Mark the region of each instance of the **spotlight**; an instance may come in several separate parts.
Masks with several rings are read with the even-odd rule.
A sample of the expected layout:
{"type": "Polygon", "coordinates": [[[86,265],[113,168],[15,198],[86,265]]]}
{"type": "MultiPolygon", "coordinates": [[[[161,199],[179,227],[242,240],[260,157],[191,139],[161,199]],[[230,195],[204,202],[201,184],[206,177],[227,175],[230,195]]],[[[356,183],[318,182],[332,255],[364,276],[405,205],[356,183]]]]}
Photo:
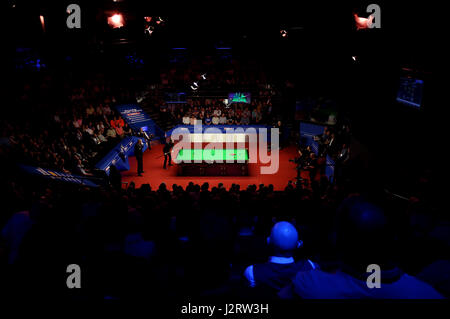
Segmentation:
{"type": "Polygon", "coordinates": [[[191,86],[191,89],[195,91],[199,88],[197,87],[191,86]]]}
{"type": "Polygon", "coordinates": [[[286,38],[288,34],[286,30],[281,30],[280,33],[281,37],[286,38]]]}
{"type": "Polygon", "coordinates": [[[121,22],[121,16],[118,14],[116,14],[112,16],[111,19],[113,23],[117,24],[121,22]]]}
{"type": "Polygon", "coordinates": [[[44,16],[42,15],[40,15],[40,20],[42,28],[42,29],[45,33],[45,23],[44,16]]]}
{"type": "Polygon", "coordinates": [[[201,75],[201,76],[203,80],[206,80],[206,74],[207,73],[201,75]]]}
{"type": "Polygon", "coordinates": [[[144,33],[148,33],[150,36],[154,31],[154,27],[152,26],[147,26],[149,27],[145,28],[144,33]]]}
{"type": "Polygon", "coordinates": [[[355,62],[357,60],[357,56],[352,56],[352,58],[355,62]]]}
{"type": "Polygon", "coordinates": [[[193,82],[193,86],[197,87],[198,89],[198,83],[197,82],[193,82]]]}
{"type": "Polygon", "coordinates": [[[108,24],[113,28],[119,28],[124,26],[124,20],[122,14],[119,14],[117,13],[113,15],[109,17],[108,18],[108,24]]]}
{"type": "Polygon", "coordinates": [[[373,22],[373,15],[371,15],[367,18],[365,18],[359,17],[355,12],[354,17],[357,30],[364,29],[369,29],[371,25],[373,22]]]}

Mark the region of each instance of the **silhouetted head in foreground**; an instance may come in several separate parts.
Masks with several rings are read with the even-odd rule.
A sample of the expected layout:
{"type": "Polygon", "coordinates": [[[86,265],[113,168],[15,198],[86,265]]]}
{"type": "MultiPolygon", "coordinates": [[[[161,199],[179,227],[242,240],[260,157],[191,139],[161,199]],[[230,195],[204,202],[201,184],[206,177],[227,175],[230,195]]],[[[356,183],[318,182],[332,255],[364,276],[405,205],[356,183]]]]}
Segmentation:
{"type": "Polygon", "coordinates": [[[279,256],[289,257],[293,255],[294,250],[301,245],[301,241],[299,241],[298,233],[295,227],[290,223],[285,221],[281,221],[274,225],[271,231],[270,237],[268,237],[268,242],[271,246],[273,250],[274,255],[279,256]]]}

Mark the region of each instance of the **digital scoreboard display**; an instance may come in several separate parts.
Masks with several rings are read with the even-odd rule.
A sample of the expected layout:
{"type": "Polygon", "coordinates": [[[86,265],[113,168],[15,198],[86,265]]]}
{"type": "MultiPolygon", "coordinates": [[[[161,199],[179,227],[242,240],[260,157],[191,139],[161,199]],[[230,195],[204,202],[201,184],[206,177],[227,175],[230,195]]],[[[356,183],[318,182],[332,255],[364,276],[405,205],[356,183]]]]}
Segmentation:
{"type": "Polygon", "coordinates": [[[186,103],[186,93],[184,92],[166,92],[164,95],[166,104],[167,103],[175,104],[182,103],[186,103]]]}
{"type": "Polygon", "coordinates": [[[422,103],[423,87],[424,82],[422,80],[408,77],[404,77],[400,79],[399,89],[397,95],[397,101],[403,104],[415,107],[416,108],[420,108],[422,103]]]}
{"type": "Polygon", "coordinates": [[[229,93],[228,98],[228,102],[229,104],[234,103],[245,103],[249,104],[251,101],[251,94],[249,93],[229,93]]]}

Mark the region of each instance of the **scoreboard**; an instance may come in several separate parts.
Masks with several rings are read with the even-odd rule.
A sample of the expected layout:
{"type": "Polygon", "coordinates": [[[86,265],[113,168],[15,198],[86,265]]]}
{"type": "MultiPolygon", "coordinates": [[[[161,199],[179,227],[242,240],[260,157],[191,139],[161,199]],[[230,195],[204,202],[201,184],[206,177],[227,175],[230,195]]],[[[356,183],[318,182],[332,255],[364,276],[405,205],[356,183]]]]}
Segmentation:
{"type": "Polygon", "coordinates": [[[400,79],[399,89],[397,95],[397,101],[403,104],[412,106],[416,108],[420,108],[422,103],[423,87],[424,82],[422,80],[408,77],[404,77],[400,79]]]}

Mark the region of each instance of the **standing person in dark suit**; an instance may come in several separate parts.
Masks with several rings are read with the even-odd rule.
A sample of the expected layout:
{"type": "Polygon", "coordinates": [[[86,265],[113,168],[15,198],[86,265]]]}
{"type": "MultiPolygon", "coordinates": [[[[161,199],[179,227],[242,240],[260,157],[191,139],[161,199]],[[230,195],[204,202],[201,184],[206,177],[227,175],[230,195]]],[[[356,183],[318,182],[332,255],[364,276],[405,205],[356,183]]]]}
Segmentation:
{"type": "Polygon", "coordinates": [[[174,145],[172,141],[169,138],[169,141],[165,144],[163,148],[164,158],[164,164],[163,168],[166,169],[166,165],[168,161],[168,166],[172,166],[172,162],[171,152],[174,145]]]}
{"type": "Polygon", "coordinates": [[[136,135],[136,136],[144,138],[147,144],[149,150],[151,150],[151,141],[153,136],[152,134],[148,135],[147,132],[144,131],[143,128],[140,128],[139,132],[136,135]]]}
{"type": "Polygon", "coordinates": [[[141,139],[139,139],[134,148],[134,154],[136,158],[137,162],[137,170],[138,176],[142,176],[142,173],[144,173],[143,168],[143,143],[141,139]]]}

